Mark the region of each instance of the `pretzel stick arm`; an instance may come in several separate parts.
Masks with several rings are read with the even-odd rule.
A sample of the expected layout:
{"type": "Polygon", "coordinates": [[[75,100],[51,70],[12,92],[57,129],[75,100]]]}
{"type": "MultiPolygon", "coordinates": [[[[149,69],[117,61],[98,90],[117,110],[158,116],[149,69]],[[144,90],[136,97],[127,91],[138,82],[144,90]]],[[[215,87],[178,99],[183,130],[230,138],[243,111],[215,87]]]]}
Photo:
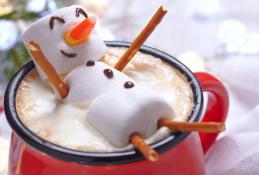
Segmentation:
{"type": "Polygon", "coordinates": [[[120,71],[122,71],[124,68],[132,58],[137,52],[141,46],[151,34],[160,22],[167,12],[167,10],[166,10],[161,6],[154,15],[149,22],[145,27],[142,32],[138,35],[132,43],[131,45],[126,51],[115,66],[116,69],[120,71]]]}
{"type": "Polygon", "coordinates": [[[132,134],[130,138],[130,140],[134,147],[137,148],[146,159],[153,162],[158,160],[159,156],[158,153],[147,144],[146,144],[144,140],[140,135],[136,134],[132,134]]]}
{"type": "Polygon", "coordinates": [[[174,121],[167,119],[160,119],[158,123],[159,127],[164,126],[165,126],[172,130],[173,131],[177,131],[188,132],[195,131],[209,133],[216,133],[221,132],[225,130],[225,126],[224,123],[210,122],[182,122],[174,121]]]}
{"type": "Polygon", "coordinates": [[[60,77],[52,65],[51,65],[42,52],[39,45],[35,42],[31,41],[30,42],[27,47],[30,52],[32,55],[35,61],[39,66],[43,72],[44,72],[48,79],[54,87],[59,93],[62,98],[66,97],[69,91],[69,89],[67,85],[65,83],[60,77]]]}

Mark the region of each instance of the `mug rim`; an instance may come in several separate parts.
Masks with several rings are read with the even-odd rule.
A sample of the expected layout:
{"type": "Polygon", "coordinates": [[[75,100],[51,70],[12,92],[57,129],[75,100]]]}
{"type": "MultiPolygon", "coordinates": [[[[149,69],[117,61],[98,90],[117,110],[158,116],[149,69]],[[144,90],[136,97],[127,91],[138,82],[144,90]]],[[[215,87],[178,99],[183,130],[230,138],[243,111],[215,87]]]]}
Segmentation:
{"type": "MultiPolygon", "coordinates": [[[[43,139],[36,135],[25,126],[20,119],[16,110],[16,93],[18,89],[20,84],[25,76],[35,67],[33,61],[31,61],[23,66],[14,76],[8,85],[5,93],[4,106],[7,120],[9,124],[18,136],[24,140],[28,144],[37,150],[47,154],[52,157],[54,157],[61,160],[74,162],[82,164],[93,165],[103,165],[124,164],[137,161],[144,160],[144,158],[137,150],[133,149],[121,151],[111,152],[87,152],[75,150],[63,147],[55,144],[43,139]]],[[[203,95],[201,87],[199,82],[196,78],[194,74],[182,63],[174,57],[164,52],[149,46],[143,45],[139,51],[143,53],[151,55],[162,60],[178,70],[180,73],[186,77],[192,90],[194,99],[194,105],[191,116],[189,117],[188,121],[198,121],[201,116],[203,108],[203,95]]],[[[186,138],[191,132],[179,132],[177,133],[172,133],[167,137],[157,142],[150,144],[151,148],[155,149],[158,153],[162,153],[174,147],[186,138]]],[[[105,41],[105,44],[109,47],[129,47],[131,43],[123,41],[105,41]]]]}

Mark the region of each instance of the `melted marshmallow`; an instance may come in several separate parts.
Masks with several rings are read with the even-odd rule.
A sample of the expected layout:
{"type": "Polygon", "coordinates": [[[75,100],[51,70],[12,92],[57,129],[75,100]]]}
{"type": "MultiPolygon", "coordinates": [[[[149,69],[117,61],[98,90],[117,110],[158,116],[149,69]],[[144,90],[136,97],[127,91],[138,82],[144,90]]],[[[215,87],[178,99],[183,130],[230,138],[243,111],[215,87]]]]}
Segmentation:
{"type": "Polygon", "coordinates": [[[131,83],[131,86],[127,86],[122,84],[120,86],[116,87],[94,99],[89,108],[87,116],[87,120],[108,140],[117,147],[124,147],[128,145],[130,136],[134,133],[138,133],[144,138],[150,137],[152,135],[157,131],[158,120],[162,117],[165,118],[174,118],[174,113],[171,107],[163,97],[161,97],[159,93],[152,90],[142,85],[134,84],[131,83]]]}

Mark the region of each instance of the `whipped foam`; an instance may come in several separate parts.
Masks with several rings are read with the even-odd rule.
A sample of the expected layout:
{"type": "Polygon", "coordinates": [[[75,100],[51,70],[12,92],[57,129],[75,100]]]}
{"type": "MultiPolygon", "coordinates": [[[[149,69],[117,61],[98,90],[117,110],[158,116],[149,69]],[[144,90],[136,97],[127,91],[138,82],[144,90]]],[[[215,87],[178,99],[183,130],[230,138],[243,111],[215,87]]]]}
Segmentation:
{"type": "MultiPolygon", "coordinates": [[[[21,83],[17,93],[16,105],[18,113],[23,123],[33,132],[44,139],[61,146],[82,151],[95,152],[109,152],[133,148],[130,144],[124,148],[117,148],[110,143],[85,119],[88,112],[88,108],[92,101],[87,101],[72,103],[69,104],[62,101],[57,100],[51,87],[47,81],[40,79],[35,69],[27,75],[21,83]]],[[[181,75],[178,71],[172,68],[171,66],[152,56],[138,52],[124,70],[123,72],[140,84],[148,86],[152,89],[159,92],[164,97],[174,110],[175,116],[174,120],[181,121],[186,121],[192,112],[193,106],[193,93],[185,77],[181,75]]],[[[125,50],[121,48],[109,48],[109,49],[102,61],[112,66],[116,63],[125,50]]],[[[156,142],[168,136],[171,132],[166,127],[162,127],[154,134],[145,140],[148,144],[156,142]]]]}

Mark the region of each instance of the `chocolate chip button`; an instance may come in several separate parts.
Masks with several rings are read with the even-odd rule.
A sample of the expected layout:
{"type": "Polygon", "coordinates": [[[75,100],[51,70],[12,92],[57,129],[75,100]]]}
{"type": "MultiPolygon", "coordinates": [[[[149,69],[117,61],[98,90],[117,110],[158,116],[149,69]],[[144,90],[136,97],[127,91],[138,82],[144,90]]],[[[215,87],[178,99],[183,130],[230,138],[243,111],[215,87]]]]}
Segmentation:
{"type": "Polygon", "coordinates": [[[109,79],[113,78],[113,71],[110,69],[105,69],[103,72],[105,76],[109,79]]]}
{"type": "Polygon", "coordinates": [[[88,60],[90,61],[87,61],[86,66],[94,66],[95,64],[96,63],[92,60],[88,60]]]}
{"type": "Polygon", "coordinates": [[[128,81],[124,83],[124,87],[127,89],[134,87],[134,83],[130,81],[128,81]]]}

